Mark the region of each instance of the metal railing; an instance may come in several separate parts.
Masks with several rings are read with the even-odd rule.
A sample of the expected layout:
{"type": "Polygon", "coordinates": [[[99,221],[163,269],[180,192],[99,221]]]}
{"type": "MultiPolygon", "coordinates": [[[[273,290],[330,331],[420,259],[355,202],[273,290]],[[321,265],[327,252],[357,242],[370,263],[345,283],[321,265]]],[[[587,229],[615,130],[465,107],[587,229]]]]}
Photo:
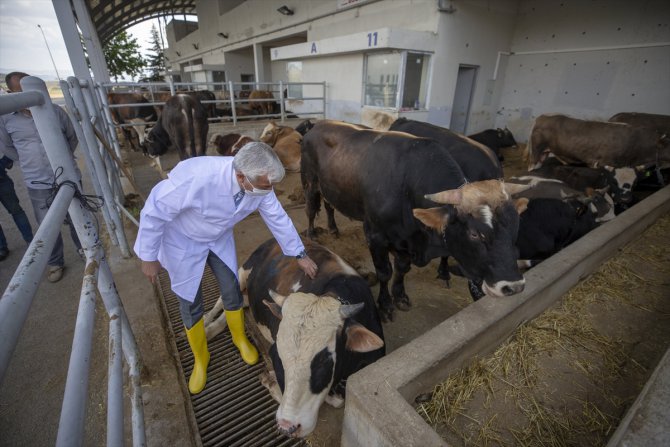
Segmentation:
{"type": "MultiPolygon", "coordinates": [[[[57,437],[56,446],[82,445],[83,440],[96,296],[98,291],[109,317],[109,352],[107,438],[107,446],[122,445],[124,437],[123,390],[123,369],[120,364],[122,352],[128,368],[133,443],[136,447],[146,445],[140,382],[141,359],[134,336],[117,291],[97,230],[97,218],[81,200],[74,160],[69,150],[44,82],[36,77],[25,77],[20,81],[24,92],[0,96],[0,115],[29,107],[53,170],[62,170],[55,198],[0,300],[0,381],[2,381],[17,344],[20,334],[65,216],[69,212],[86,256],[86,263],[57,437]]],[[[107,162],[100,156],[99,145],[92,142],[90,125],[97,119],[87,114],[87,101],[94,110],[92,94],[79,95],[80,83],[76,78],[70,78],[64,91],[75,129],[97,194],[104,198],[107,212],[103,212],[110,233],[125,256],[129,255],[125,238],[118,214],[110,198],[119,192],[114,179],[109,177],[105,168],[107,162]],[[75,91],[74,100],[69,90],[75,91]]]]}

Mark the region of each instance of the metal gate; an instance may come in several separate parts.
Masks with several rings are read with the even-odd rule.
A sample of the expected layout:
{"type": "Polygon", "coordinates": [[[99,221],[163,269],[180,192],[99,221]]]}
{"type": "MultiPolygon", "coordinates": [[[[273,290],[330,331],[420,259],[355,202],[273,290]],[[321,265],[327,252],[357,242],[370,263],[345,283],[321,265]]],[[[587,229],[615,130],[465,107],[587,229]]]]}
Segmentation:
{"type": "MultiPolygon", "coordinates": [[[[88,390],[88,382],[96,299],[99,292],[109,317],[109,341],[107,413],[107,446],[123,446],[124,431],[123,358],[128,366],[133,444],[137,446],[146,446],[140,382],[141,360],[134,336],[117,291],[98,233],[95,212],[80,192],[74,163],[44,82],[40,78],[26,77],[21,80],[23,92],[0,96],[0,115],[28,108],[31,113],[53,170],[59,174],[54,180],[57,192],[45,218],[39,227],[0,301],[0,382],[4,377],[42,276],[66,215],[69,211],[86,256],[86,262],[56,444],[58,446],[82,445],[88,390]]],[[[103,212],[112,243],[118,246],[125,257],[130,256],[118,211],[112,205],[120,190],[113,177],[108,177],[104,165],[109,160],[101,156],[98,145],[91,136],[93,122],[86,112],[86,101],[82,95],[75,108],[66,82],[64,88],[70,111],[78,116],[72,121],[98,196],[104,199],[103,212]]],[[[80,81],[70,77],[70,85],[77,93],[80,81]]]]}

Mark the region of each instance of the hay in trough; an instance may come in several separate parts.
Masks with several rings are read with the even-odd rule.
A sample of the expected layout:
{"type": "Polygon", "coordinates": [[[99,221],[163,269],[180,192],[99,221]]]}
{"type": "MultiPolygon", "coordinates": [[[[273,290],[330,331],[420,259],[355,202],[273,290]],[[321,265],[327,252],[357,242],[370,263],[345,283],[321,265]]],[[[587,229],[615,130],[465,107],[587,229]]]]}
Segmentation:
{"type": "Polygon", "coordinates": [[[417,412],[452,445],[484,446],[495,445],[543,446],[604,445],[645,383],[658,360],[670,343],[669,302],[670,254],[667,249],[670,232],[670,216],[665,216],[588,278],[568,292],[561,301],[533,320],[521,326],[493,354],[475,361],[434,388],[430,401],[417,404],[417,412]]]}

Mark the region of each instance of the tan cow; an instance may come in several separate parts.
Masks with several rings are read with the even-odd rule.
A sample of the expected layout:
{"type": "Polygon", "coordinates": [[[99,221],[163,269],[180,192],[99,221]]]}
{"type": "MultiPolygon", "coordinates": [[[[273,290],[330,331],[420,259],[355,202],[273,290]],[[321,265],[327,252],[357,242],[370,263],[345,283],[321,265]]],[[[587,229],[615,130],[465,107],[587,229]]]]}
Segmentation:
{"type": "Polygon", "coordinates": [[[281,161],[287,171],[296,172],[300,172],[302,135],[293,128],[286,126],[278,126],[272,120],[264,129],[259,140],[269,145],[274,149],[281,161]]]}

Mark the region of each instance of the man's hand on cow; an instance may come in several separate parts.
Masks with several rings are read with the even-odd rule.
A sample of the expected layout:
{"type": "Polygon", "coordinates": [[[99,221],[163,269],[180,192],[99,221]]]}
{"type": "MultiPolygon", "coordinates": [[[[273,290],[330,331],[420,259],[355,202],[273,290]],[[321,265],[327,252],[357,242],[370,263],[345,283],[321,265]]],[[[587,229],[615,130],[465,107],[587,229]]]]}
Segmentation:
{"type": "Polygon", "coordinates": [[[317,265],[308,255],[303,258],[298,260],[299,267],[304,271],[304,273],[312,279],[314,279],[318,271],[317,265]]]}
{"type": "Polygon", "coordinates": [[[158,274],[161,268],[161,265],[159,261],[142,261],[141,269],[143,274],[149,279],[152,284],[155,284],[158,274]]]}

